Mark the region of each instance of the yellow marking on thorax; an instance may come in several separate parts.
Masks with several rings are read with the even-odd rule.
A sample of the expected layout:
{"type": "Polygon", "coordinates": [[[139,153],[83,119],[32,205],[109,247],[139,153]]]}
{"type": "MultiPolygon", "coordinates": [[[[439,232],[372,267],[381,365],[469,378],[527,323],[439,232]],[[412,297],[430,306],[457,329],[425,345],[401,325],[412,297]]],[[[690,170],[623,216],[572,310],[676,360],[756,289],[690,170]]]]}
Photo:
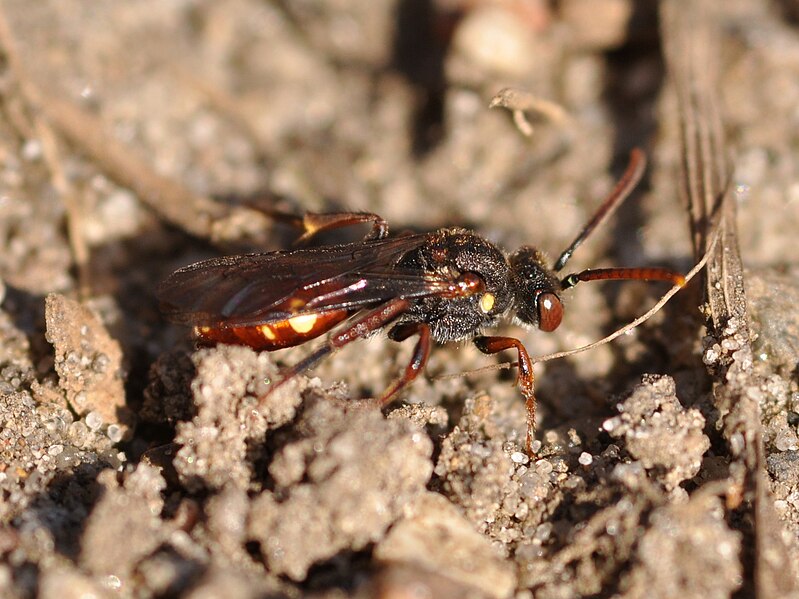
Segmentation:
{"type": "Polygon", "coordinates": [[[289,318],[288,321],[289,326],[297,333],[302,334],[310,332],[314,327],[317,321],[318,316],[314,314],[306,314],[289,318]]]}
{"type": "Polygon", "coordinates": [[[483,312],[487,314],[493,309],[495,302],[495,298],[494,294],[490,293],[484,293],[480,300],[480,308],[483,312]]]}

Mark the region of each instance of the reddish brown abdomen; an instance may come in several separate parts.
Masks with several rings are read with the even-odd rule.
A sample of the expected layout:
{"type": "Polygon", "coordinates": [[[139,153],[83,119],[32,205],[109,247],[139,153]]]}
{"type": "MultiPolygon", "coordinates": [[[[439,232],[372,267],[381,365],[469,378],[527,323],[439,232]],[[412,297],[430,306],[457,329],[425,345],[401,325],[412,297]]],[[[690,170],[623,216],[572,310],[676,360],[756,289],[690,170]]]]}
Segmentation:
{"type": "Polygon", "coordinates": [[[341,309],[328,312],[301,314],[288,319],[254,326],[217,328],[213,327],[195,327],[194,334],[200,343],[212,345],[218,343],[242,345],[248,346],[258,351],[270,351],[298,345],[325,333],[348,317],[351,312],[341,309]]]}

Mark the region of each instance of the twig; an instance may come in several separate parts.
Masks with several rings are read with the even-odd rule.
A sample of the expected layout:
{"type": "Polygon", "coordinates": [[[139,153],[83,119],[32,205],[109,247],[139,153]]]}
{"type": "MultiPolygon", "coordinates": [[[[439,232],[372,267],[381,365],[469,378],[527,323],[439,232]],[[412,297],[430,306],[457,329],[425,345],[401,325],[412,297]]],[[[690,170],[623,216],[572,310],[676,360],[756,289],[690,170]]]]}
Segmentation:
{"type": "Polygon", "coordinates": [[[536,112],[556,123],[570,123],[570,117],[565,109],[559,104],[536,96],[532,93],[511,88],[504,88],[493,97],[489,105],[490,109],[500,107],[511,111],[514,122],[521,133],[528,137],[532,136],[534,130],[532,125],[527,118],[526,112],[536,112]]]}
{"type": "Polygon", "coordinates": [[[45,160],[49,168],[54,186],[64,203],[67,215],[67,230],[70,247],[78,278],[78,297],[82,302],[91,297],[91,285],[89,269],[89,248],[84,235],[82,225],[83,213],[82,204],[79,197],[64,171],[58,141],[56,136],[45,120],[34,116],[34,125],[36,133],[41,142],[45,160]]]}
{"type": "Polygon", "coordinates": [[[718,23],[723,4],[705,0],[690,2],[666,0],[660,5],[666,59],[670,80],[677,95],[683,151],[682,191],[691,221],[695,251],[708,247],[706,231],[715,204],[723,197],[719,223],[720,239],[712,250],[706,278],[707,305],[705,310],[708,332],[717,339],[722,354],[710,372],[714,377],[713,395],[733,462],[730,468],[731,478],[744,492],[742,510],[754,509],[754,538],[754,593],[760,597],[795,597],[799,591],[799,584],[784,543],[765,474],[765,459],[759,407],[750,390],[764,387],[764,382],[752,369],[751,338],[747,322],[743,268],[738,245],[734,202],[729,184],[730,170],[717,96],[720,77],[719,58],[720,44],[718,23]]]}

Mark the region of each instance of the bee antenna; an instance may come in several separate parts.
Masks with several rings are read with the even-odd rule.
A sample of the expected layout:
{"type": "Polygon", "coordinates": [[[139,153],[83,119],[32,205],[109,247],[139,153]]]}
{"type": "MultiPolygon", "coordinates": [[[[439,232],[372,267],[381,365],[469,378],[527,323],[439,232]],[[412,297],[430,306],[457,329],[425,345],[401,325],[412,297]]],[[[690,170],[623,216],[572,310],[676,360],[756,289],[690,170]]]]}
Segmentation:
{"type": "Polygon", "coordinates": [[[634,148],[630,154],[630,159],[626,170],[614,188],[601,204],[593,216],[570,245],[563,252],[554,264],[553,270],[557,272],[563,269],[573,253],[594,230],[615,212],[618,207],[630,194],[642,178],[646,165],[646,154],[639,148],[634,148]]]}
{"type": "Polygon", "coordinates": [[[561,280],[561,288],[566,289],[574,286],[578,283],[584,281],[609,280],[629,280],[662,281],[669,282],[678,287],[683,287],[687,279],[681,273],[668,269],[656,267],[636,267],[632,268],[606,268],[590,269],[577,273],[569,274],[561,280]]]}

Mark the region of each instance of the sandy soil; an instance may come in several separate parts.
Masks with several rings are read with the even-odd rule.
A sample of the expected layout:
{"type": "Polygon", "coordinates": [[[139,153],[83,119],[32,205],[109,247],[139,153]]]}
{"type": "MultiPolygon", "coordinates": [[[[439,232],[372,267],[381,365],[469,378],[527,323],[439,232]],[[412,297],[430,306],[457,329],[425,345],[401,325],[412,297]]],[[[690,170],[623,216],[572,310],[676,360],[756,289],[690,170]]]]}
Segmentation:
{"type": "MultiPolygon", "coordinates": [[[[735,237],[745,269],[746,313],[715,328],[699,276],[648,322],[606,346],[536,366],[538,425],[534,458],[524,452],[525,412],[510,369],[447,377],[499,362],[465,343],[435,347],[425,375],[383,414],[364,399],[380,394],[409,360],[413,342],[398,344],[380,335],[347,347],[258,403],[283,368],[308,355],[309,345],[266,354],[235,346],[195,349],[186,328],[165,323],[154,290],[172,270],[206,257],[291,246],[293,232],[252,206],[293,211],[363,210],[381,214],[396,232],[460,225],[510,250],[529,243],[557,257],[622,174],[632,147],[645,148],[650,163],[640,190],[576,254],[570,268],[655,265],[688,271],[696,261],[679,175],[687,156],[672,66],[662,50],[672,32],[655,2],[619,0],[172,1],[105,2],[5,0],[0,8],[0,432],[0,595],[7,597],[541,597],[791,597],[799,593],[799,332],[796,233],[799,228],[799,35],[796,6],[745,0],[711,2],[709,24],[719,31],[717,100],[733,174],[726,183],[738,214],[735,237]],[[526,111],[521,130],[510,111],[488,105],[504,87],[533,95],[542,109],[526,111]],[[742,417],[720,399],[734,385],[753,416],[742,417]]],[[[518,336],[535,356],[591,343],[649,309],[668,286],[636,282],[583,284],[565,293],[564,325],[551,334],[503,325],[500,334],[518,336]]]]}

